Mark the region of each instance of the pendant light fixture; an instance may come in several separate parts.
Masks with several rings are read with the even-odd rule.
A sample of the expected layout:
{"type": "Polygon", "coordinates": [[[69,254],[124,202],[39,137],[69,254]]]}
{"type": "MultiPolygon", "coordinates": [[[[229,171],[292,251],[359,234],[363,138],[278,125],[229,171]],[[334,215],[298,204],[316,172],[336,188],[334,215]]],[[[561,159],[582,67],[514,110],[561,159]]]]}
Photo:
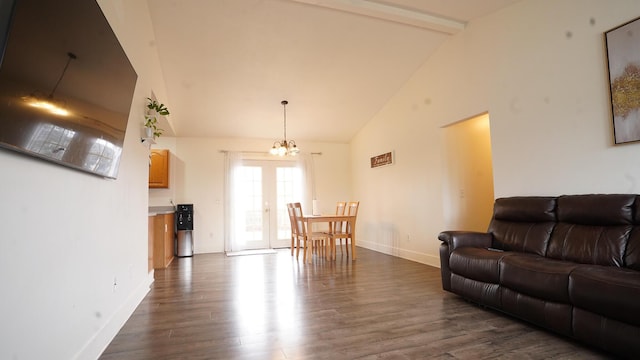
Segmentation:
{"type": "Polygon", "coordinates": [[[54,94],[61,82],[72,60],[77,59],[77,56],[71,52],[67,52],[67,62],[60,76],[48,96],[46,98],[35,93],[28,96],[22,97],[22,100],[26,102],[29,106],[41,109],[60,116],[66,116],[71,115],[69,111],[65,109],[64,103],[58,100],[54,99],[54,94]]]}
{"type": "Polygon", "coordinates": [[[270,151],[270,154],[274,155],[283,156],[287,155],[292,156],[298,155],[299,151],[294,140],[287,140],[286,133],[286,106],[289,102],[286,100],[282,100],[281,103],[283,105],[284,115],[284,139],[281,141],[276,141],[270,151]]]}

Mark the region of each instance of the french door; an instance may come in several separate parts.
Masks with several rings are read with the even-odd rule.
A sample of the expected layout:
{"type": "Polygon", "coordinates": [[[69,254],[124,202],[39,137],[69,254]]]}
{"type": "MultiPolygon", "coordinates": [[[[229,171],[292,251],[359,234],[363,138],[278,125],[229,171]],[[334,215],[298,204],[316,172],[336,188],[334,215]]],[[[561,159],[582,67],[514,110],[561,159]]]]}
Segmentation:
{"type": "Polygon", "coordinates": [[[287,247],[291,245],[290,224],[285,203],[301,201],[303,184],[302,172],[293,161],[265,160],[243,160],[235,184],[237,202],[234,214],[239,247],[238,250],[244,250],[287,247]]]}

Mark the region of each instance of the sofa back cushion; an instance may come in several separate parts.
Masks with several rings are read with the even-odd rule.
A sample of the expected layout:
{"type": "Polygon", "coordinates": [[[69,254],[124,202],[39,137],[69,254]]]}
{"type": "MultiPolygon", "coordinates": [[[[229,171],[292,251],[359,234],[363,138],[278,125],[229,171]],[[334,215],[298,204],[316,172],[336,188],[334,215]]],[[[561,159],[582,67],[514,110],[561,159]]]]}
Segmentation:
{"type": "Polygon", "coordinates": [[[494,213],[488,231],[493,236],[492,247],[507,251],[514,251],[532,253],[544,256],[546,251],[549,239],[555,224],[556,218],[555,210],[556,206],[556,197],[510,197],[496,199],[494,206],[494,213]]]}
{"type": "Polygon", "coordinates": [[[633,219],[635,195],[627,194],[592,194],[590,195],[572,195],[560,196],[557,201],[557,218],[558,222],[552,234],[546,256],[550,258],[572,261],[578,263],[614,266],[623,266],[625,253],[629,236],[633,227],[633,219]]]}
{"type": "Polygon", "coordinates": [[[624,262],[625,266],[634,270],[640,271],[640,197],[636,195],[636,201],[634,205],[634,227],[630,235],[625,253],[625,257],[624,262]]]}
{"type": "Polygon", "coordinates": [[[626,250],[625,255],[624,261],[625,267],[638,271],[640,271],[640,226],[636,225],[632,231],[630,235],[626,250]]]}

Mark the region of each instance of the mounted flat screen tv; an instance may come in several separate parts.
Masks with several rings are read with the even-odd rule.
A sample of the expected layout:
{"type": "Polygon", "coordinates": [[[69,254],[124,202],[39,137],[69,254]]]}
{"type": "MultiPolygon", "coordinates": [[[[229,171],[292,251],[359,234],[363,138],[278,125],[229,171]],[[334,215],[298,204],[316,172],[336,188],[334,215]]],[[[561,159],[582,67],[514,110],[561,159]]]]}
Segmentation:
{"type": "Polygon", "coordinates": [[[2,0],[0,6],[0,46],[3,51],[0,60],[0,147],[108,178],[116,178],[123,146],[137,75],[96,0],[2,0]]]}

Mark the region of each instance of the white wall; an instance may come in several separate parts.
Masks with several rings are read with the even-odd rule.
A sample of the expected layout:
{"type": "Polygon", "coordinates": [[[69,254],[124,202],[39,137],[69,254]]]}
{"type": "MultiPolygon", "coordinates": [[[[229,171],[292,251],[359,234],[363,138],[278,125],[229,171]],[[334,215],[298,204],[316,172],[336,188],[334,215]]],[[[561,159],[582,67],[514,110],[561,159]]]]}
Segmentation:
{"type": "MultiPolygon", "coordinates": [[[[224,252],[224,208],[224,155],[220,150],[235,151],[268,151],[273,144],[273,140],[202,138],[173,138],[161,137],[154,147],[169,149],[172,153],[170,167],[170,189],[150,189],[150,203],[157,205],[169,205],[168,201],[171,197],[175,203],[194,203],[194,253],[224,252]]],[[[338,144],[298,142],[298,146],[305,152],[322,153],[314,156],[317,195],[320,202],[321,211],[332,214],[335,210],[335,203],[340,200],[347,201],[351,199],[351,188],[349,148],[349,144],[338,144]]]]}
{"type": "Polygon", "coordinates": [[[494,14],[471,22],[464,31],[445,43],[362,131],[353,140],[351,150],[355,196],[368,205],[361,208],[358,231],[361,245],[438,266],[438,233],[444,229],[442,190],[446,165],[443,160],[443,126],[486,111],[490,112],[494,175],[495,196],[526,195],[552,195],[576,193],[640,192],[640,168],[636,159],[640,143],[613,147],[603,32],[639,16],[638,0],[525,0],[494,14]],[[381,169],[368,169],[369,157],[394,148],[398,164],[381,169]]]}
{"type": "Polygon", "coordinates": [[[117,180],[108,180],[0,149],[0,197],[2,201],[0,208],[0,245],[0,274],[4,274],[0,302],[0,359],[92,359],[99,355],[147,292],[150,280],[147,270],[147,193],[148,150],[140,144],[140,137],[145,99],[153,89],[158,94],[165,93],[154,48],[149,46],[153,37],[146,1],[100,0],[100,4],[124,47],[139,76],[126,134],[124,149],[117,180]]]}

